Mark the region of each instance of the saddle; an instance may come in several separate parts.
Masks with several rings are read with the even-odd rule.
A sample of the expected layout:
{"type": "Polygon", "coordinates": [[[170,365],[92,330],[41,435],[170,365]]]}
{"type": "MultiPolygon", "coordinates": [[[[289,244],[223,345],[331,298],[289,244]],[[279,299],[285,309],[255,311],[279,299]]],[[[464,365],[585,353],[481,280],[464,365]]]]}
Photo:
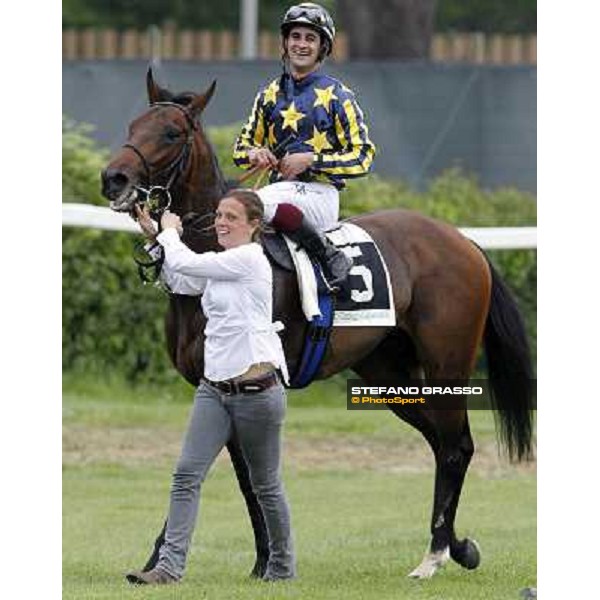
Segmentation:
{"type": "Polygon", "coordinates": [[[353,259],[354,265],[350,271],[346,288],[336,296],[332,296],[317,261],[306,257],[304,250],[299,250],[294,242],[288,240],[279,232],[269,233],[263,232],[262,239],[264,251],[271,264],[289,272],[296,272],[302,307],[308,324],[301,359],[296,373],[292,374],[290,388],[306,387],[316,375],[322,362],[332,329],[339,326],[377,326],[394,327],[396,322],[391,284],[388,269],[373,239],[365,230],[351,223],[344,223],[326,234],[331,241],[353,259]]]}
{"type": "Polygon", "coordinates": [[[264,251],[269,261],[284,270],[290,272],[295,272],[294,265],[289,248],[282,234],[276,231],[263,231],[261,235],[261,240],[264,251]]]}
{"type": "MultiPolygon", "coordinates": [[[[293,389],[300,389],[309,385],[317,374],[325,353],[333,325],[334,309],[334,298],[329,292],[329,288],[326,284],[319,266],[316,261],[311,259],[318,290],[318,305],[308,313],[304,310],[307,317],[308,326],[306,330],[301,357],[296,372],[291,374],[289,387],[293,389]],[[309,314],[317,313],[309,318],[309,314]]],[[[266,256],[272,265],[276,265],[287,272],[295,272],[296,268],[288,243],[282,234],[278,232],[263,232],[261,239],[266,256]]],[[[301,297],[303,293],[300,278],[299,285],[301,297]]]]}

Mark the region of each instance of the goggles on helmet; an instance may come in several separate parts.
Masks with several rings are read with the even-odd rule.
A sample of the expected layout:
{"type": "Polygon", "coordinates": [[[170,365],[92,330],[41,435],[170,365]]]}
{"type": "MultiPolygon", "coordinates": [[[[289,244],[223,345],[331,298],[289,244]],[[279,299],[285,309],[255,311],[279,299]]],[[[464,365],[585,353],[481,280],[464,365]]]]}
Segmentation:
{"type": "Polygon", "coordinates": [[[290,8],[284,17],[284,22],[301,18],[303,17],[320,26],[329,26],[327,17],[319,7],[307,7],[299,5],[290,8]]]}

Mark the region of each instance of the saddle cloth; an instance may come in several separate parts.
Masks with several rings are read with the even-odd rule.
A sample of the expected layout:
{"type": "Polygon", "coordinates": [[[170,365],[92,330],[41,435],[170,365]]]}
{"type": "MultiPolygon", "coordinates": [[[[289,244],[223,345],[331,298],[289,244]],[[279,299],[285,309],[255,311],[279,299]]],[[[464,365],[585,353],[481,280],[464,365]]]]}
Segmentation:
{"type": "MultiPolygon", "coordinates": [[[[363,229],[351,223],[343,223],[334,229],[326,232],[327,237],[348,256],[353,259],[354,265],[351,270],[346,286],[349,290],[349,294],[339,295],[336,302],[333,326],[395,326],[396,322],[392,290],[388,268],[379,250],[370,235],[363,229]]],[[[298,280],[303,311],[309,322],[321,314],[319,307],[317,278],[308,255],[292,241],[285,237],[294,264],[298,280]]]]}

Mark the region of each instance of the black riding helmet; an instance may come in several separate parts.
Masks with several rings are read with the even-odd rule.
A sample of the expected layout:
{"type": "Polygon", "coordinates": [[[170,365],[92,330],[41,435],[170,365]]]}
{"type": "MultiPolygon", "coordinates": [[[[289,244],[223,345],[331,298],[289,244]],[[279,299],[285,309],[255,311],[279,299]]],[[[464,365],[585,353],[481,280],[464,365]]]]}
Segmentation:
{"type": "Polygon", "coordinates": [[[333,20],[326,9],[318,4],[307,2],[292,6],[288,9],[283,18],[280,28],[281,33],[284,39],[288,37],[290,30],[295,26],[307,26],[316,30],[320,35],[324,48],[324,53],[320,53],[319,60],[331,53],[336,31],[333,20]]]}

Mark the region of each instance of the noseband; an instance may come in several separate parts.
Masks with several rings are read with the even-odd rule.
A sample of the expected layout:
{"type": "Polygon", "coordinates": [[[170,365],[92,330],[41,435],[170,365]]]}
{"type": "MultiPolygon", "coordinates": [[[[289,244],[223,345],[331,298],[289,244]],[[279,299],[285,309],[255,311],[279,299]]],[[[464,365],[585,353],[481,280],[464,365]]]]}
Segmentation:
{"type": "MultiPolygon", "coordinates": [[[[133,187],[147,197],[143,203],[148,204],[151,218],[158,222],[160,231],[160,221],[163,214],[171,205],[171,196],[170,189],[185,169],[189,158],[195,133],[199,128],[188,110],[182,105],[171,102],[155,102],[151,106],[166,106],[175,107],[183,113],[189,126],[185,141],[176,157],[165,168],[153,173],[151,165],[139,148],[130,143],[125,143],[122,147],[131,149],[140,160],[144,168],[147,182],[147,189],[139,185],[133,187]],[[166,185],[152,183],[162,178],[166,179],[166,185]]],[[[164,260],[164,252],[160,244],[155,244],[149,249],[143,240],[136,244],[134,251],[134,260],[137,264],[139,276],[143,283],[160,284],[159,276],[164,260]],[[156,252],[151,251],[156,248],[156,252]]],[[[210,235],[215,225],[205,226],[206,219],[214,219],[214,214],[210,214],[192,216],[184,224],[185,229],[189,229],[197,235],[210,235]]],[[[159,285],[163,289],[168,292],[169,290],[159,285]]]]}
{"type": "Polygon", "coordinates": [[[140,160],[145,171],[147,187],[136,185],[135,189],[144,194],[146,198],[144,202],[149,206],[151,215],[154,219],[159,221],[163,213],[170,207],[171,201],[170,189],[185,169],[190,155],[195,131],[197,131],[197,125],[189,111],[182,105],[172,102],[155,102],[150,107],[161,106],[167,106],[174,107],[183,113],[189,126],[185,140],[177,156],[165,167],[154,173],[151,165],[139,148],[129,142],[124,144],[123,147],[132,150],[140,160]],[[164,178],[167,184],[152,183],[164,178]]]}

